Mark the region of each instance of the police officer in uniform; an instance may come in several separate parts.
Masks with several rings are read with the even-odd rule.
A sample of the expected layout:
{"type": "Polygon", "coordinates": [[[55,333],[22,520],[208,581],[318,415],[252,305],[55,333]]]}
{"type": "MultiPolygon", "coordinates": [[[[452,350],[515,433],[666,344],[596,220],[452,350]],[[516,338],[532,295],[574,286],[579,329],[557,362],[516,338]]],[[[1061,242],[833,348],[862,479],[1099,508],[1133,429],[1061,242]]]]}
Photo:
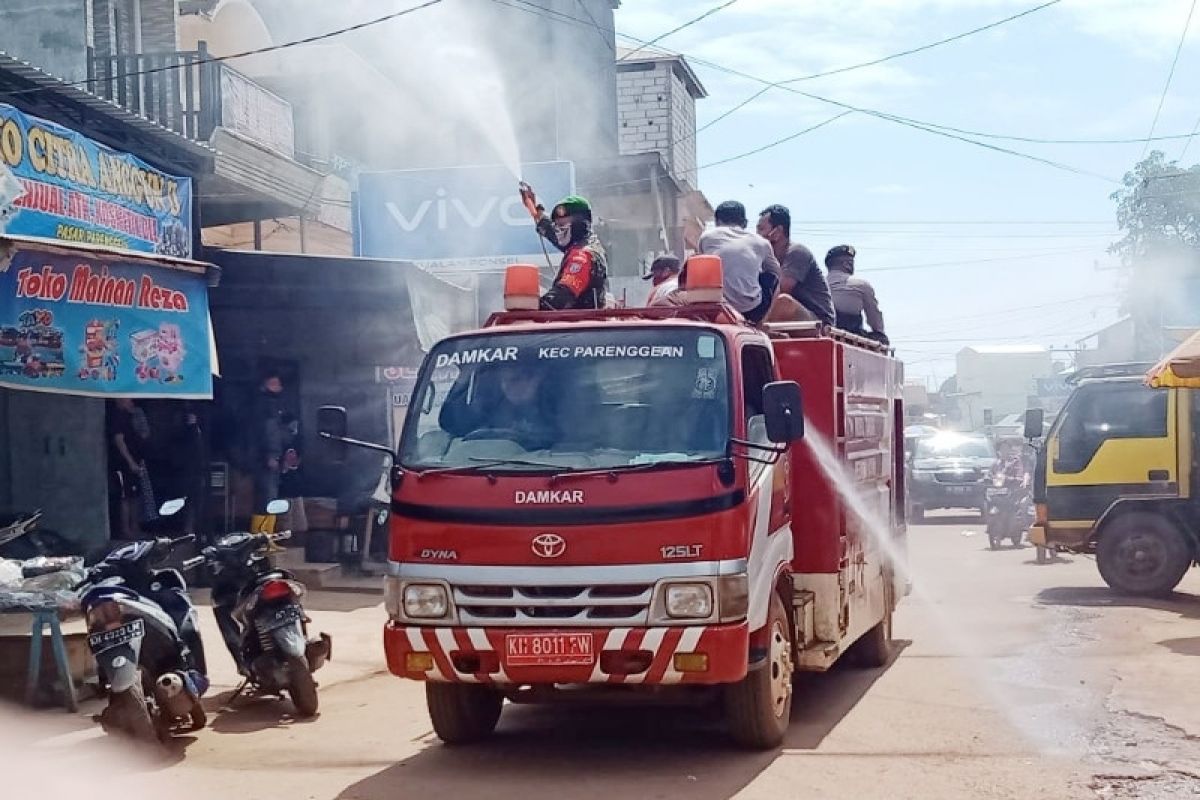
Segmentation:
{"type": "Polygon", "coordinates": [[[885,345],[890,344],[884,329],[884,320],[873,286],[863,278],[854,276],[856,251],[852,245],[840,245],[831,249],[824,258],[828,272],[828,282],[836,315],[836,328],[875,340],[885,345]],[[869,332],[864,325],[864,316],[866,325],[870,327],[869,332]]]}

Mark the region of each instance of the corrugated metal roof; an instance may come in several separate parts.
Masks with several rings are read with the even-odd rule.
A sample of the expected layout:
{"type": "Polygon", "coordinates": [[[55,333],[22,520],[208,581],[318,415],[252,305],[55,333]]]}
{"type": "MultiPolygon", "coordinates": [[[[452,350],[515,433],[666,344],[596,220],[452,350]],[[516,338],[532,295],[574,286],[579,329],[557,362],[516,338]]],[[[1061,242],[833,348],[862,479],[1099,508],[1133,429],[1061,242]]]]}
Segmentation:
{"type": "MultiPolygon", "coordinates": [[[[106,115],[123,123],[140,132],[166,141],[197,156],[212,158],[216,156],[216,151],[208,145],[192,140],[138,115],[113,102],[93,94],[78,85],[64,81],[22,60],[0,52],[0,74],[6,73],[28,82],[39,88],[54,92],[93,111],[106,115]]],[[[0,90],[0,101],[20,106],[20,95],[0,90]]]]}

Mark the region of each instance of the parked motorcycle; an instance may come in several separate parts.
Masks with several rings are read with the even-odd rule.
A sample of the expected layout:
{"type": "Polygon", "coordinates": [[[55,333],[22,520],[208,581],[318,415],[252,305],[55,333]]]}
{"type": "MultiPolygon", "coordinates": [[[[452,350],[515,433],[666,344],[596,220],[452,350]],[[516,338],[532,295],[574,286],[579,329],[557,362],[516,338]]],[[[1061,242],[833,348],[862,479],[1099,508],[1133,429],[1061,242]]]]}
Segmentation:
{"type": "Polygon", "coordinates": [[[986,531],[991,549],[998,549],[1005,539],[1009,539],[1014,547],[1020,545],[1033,520],[1031,497],[1026,479],[997,474],[992,477],[992,482],[986,491],[986,531]]]}
{"type": "MultiPolygon", "coordinates": [[[[102,688],[108,693],[108,706],[96,719],[108,733],[120,733],[144,741],[166,741],[172,733],[199,730],[208,719],[200,700],[208,686],[206,662],[195,611],[181,572],[173,568],[156,568],[180,546],[195,540],[193,534],[175,538],[164,537],[122,545],[89,569],[77,589],[88,628],[88,643],[98,665],[102,688]]],[[[183,508],[184,500],[172,500],[163,504],[159,515],[168,518],[183,508]]],[[[203,564],[203,556],[184,560],[184,570],[203,564]]]]}
{"type": "MultiPolygon", "coordinates": [[[[225,536],[202,552],[212,571],[212,599],[215,615],[225,643],[245,680],[234,697],[249,687],[257,694],[280,694],[287,691],[299,717],[313,717],[318,711],[317,685],[312,676],[331,656],[331,637],[324,633],[308,638],[308,619],[300,603],[307,589],[291,573],[275,566],[270,555],[273,544],[290,538],[290,532],[270,533],[236,532],[225,536]]],[[[289,508],[288,502],[280,500],[267,505],[268,514],[284,514],[289,508]]]]}
{"type": "Polygon", "coordinates": [[[24,513],[0,515],[0,558],[7,558],[17,560],[25,560],[41,556],[56,557],[70,555],[72,547],[56,533],[38,528],[43,512],[39,510],[30,513],[24,513]]]}

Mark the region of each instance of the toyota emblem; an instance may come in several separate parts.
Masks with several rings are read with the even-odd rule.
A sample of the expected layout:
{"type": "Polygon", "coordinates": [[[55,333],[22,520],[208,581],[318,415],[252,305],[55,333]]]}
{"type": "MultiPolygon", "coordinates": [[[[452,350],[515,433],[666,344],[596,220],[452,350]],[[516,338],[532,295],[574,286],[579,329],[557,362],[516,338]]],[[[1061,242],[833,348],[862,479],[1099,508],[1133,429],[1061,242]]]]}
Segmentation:
{"type": "Polygon", "coordinates": [[[531,548],[534,554],[541,558],[556,558],[562,555],[566,549],[566,542],[564,538],[557,534],[551,533],[543,533],[534,537],[531,543],[531,548]]]}

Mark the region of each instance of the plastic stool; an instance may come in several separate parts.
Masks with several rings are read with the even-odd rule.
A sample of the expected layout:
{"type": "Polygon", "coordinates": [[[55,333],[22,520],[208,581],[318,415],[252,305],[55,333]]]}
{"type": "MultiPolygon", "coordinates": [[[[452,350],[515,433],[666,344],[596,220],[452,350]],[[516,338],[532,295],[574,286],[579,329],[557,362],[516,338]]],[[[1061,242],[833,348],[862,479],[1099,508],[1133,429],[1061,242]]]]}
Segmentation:
{"type": "Polygon", "coordinates": [[[44,629],[49,628],[51,646],[57,667],[58,675],[63,684],[64,702],[68,711],[74,712],[78,710],[76,695],[65,645],[57,610],[53,609],[34,610],[31,632],[30,654],[27,678],[26,703],[32,706],[35,701],[40,677],[44,629]]]}

